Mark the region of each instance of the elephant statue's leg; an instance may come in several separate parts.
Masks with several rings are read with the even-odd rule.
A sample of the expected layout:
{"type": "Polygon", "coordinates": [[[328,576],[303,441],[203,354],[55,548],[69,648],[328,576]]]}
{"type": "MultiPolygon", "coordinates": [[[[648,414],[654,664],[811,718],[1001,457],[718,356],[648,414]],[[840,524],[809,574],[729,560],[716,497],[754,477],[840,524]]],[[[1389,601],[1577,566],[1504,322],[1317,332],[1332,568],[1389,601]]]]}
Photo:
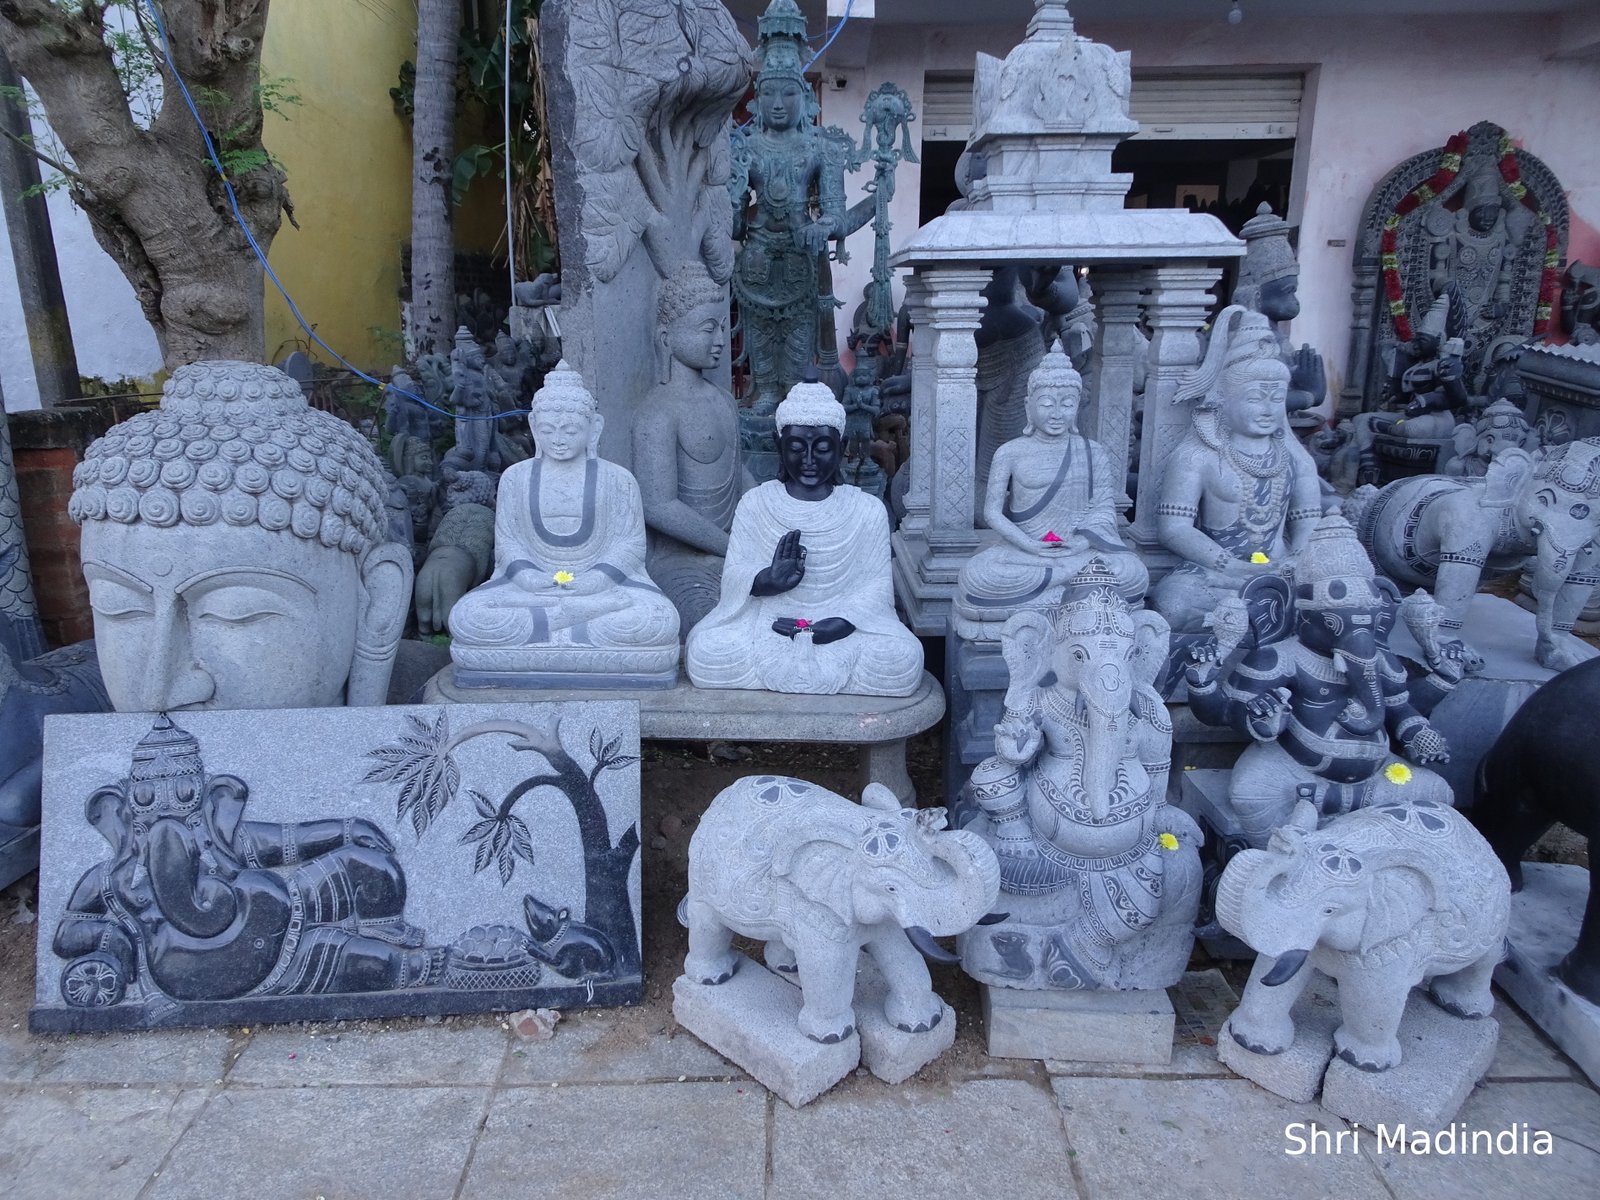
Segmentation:
{"type": "Polygon", "coordinates": [[[910,942],[899,927],[883,927],[866,944],[866,948],[880,969],[888,985],[888,992],[885,1001],[885,1017],[902,1032],[924,1032],[936,1027],[943,1013],[943,1003],[932,990],[929,972],[920,952],[910,942]]]}
{"type": "MultiPolygon", "coordinates": [[[[1578,994],[1593,1004],[1600,1004],[1600,887],[1591,882],[1585,913],[1574,948],[1556,967],[1556,975],[1578,994]]],[[[1589,845],[1594,847],[1595,839],[1591,839],[1589,845]]]]}
{"type": "Polygon", "coordinates": [[[1498,947],[1469,966],[1451,974],[1436,976],[1429,982],[1428,993],[1431,999],[1444,1010],[1458,1017],[1472,1019],[1486,1016],[1492,1011],[1494,1004],[1491,988],[1492,978],[1496,967],[1503,957],[1502,947],[1498,947]]]}
{"type": "Polygon", "coordinates": [[[1262,982],[1278,961],[1269,955],[1258,955],[1240,1003],[1228,1020],[1231,1035],[1236,1042],[1255,1053],[1271,1055],[1285,1052],[1293,1043],[1295,1031],[1290,1012],[1313,974],[1310,965],[1304,966],[1291,978],[1273,987],[1262,982]]]}
{"type": "Polygon", "coordinates": [[[854,942],[844,944],[829,943],[819,946],[799,945],[796,950],[803,1001],[797,1022],[801,1032],[814,1041],[824,1044],[833,1044],[846,1039],[854,1033],[854,1015],[852,1006],[859,949],[854,942]]]}
{"type": "Polygon", "coordinates": [[[795,952],[782,939],[773,939],[765,943],[763,956],[766,964],[772,970],[792,976],[799,971],[795,952]]]}
{"type": "Polygon", "coordinates": [[[689,952],[685,960],[685,973],[696,982],[713,985],[725,982],[734,974],[739,961],[732,951],[732,933],[711,906],[691,897],[684,903],[689,935],[689,952]]]}
{"type": "Polygon", "coordinates": [[[1334,1045],[1339,1057],[1362,1070],[1375,1072],[1391,1069],[1401,1061],[1402,1053],[1397,1033],[1410,991],[1405,979],[1396,972],[1357,971],[1339,980],[1339,997],[1343,1022],[1334,1034],[1334,1045]]]}

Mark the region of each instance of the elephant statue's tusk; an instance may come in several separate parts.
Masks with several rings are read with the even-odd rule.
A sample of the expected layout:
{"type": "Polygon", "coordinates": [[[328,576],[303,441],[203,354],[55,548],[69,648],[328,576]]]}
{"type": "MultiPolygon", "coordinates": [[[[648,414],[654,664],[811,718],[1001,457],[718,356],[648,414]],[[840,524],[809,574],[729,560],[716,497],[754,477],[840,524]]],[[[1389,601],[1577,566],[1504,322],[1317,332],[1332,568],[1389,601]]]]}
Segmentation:
{"type": "Polygon", "coordinates": [[[977,920],[976,924],[982,926],[997,924],[1008,919],[1010,914],[1008,913],[989,913],[977,920]]]}
{"type": "Polygon", "coordinates": [[[1264,986],[1278,986],[1289,981],[1299,972],[1309,955],[1309,950],[1295,949],[1278,956],[1273,966],[1261,981],[1264,986]]]}
{"type": "Polygon", "coordinates": [[[938,944],[928,930],[920,926],[909,926],[904,929],[908,939],[929,961],[945,965],[959,965],[961,958],[938,944]]]}

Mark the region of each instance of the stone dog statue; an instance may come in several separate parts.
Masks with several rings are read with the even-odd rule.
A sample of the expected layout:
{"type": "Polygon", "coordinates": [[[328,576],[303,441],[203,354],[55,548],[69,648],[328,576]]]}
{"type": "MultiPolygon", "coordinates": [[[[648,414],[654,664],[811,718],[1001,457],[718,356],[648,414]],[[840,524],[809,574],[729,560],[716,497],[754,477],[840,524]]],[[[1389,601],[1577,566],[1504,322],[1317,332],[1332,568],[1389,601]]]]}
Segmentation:
{"type": "Polygon", "coordinates": [[[1333,1035],[1338,1057],[1365,1071],[1383,1071],[1400,1064],[1402,1053],[1397,1031],[1412,987],[1424,982],[1436,1004],[1459,1018],[1485,1017],[1492,1009],[1491,978],[1501,958],[1510,912],[1510,883],[1493,850],[1466,819],[1444,804],[1419,798],[1369,806],[1318,825],[1312,805],[1302,802],[1293,821],[1275,832],[1266,850],[1244,849],[1230,861],[1219,883],[1216,906],[1220,924],[1259,952],[1241,1002],[1224,1031],[1253,1053],[1278,1054],[1290,1048],[1296,1034],[1290,1011],[1316,969],[1337,981],[1343,1022],[1333,1035]]]}
{"type": "Polygon", "coordinates": [[[799,1030],[814,1041],[830,1045],[850,1037],[854,1029],[853,1000],[859,951],[867,950],[889,984],[884,1015],[903,1032],[924,1032],[936,1026],[944,1010],[919,951],[951,959],[930,938],[958,934],[984,918],[998,899],[1000,872],[994,853],[977,835],[944,829],[944,810],[903,810],[887,788],[868,784],[861,806],[803,780],[765,775],[739,779],[713,799],[690,842],[689,892],[678,913],[690,931],[685,973],[692,981],[715,985],[731,979],[739,960],[730,947],[734,934],[764,940],[766,964],[778,971],[797,972],[804,996],[799,1030]]]}

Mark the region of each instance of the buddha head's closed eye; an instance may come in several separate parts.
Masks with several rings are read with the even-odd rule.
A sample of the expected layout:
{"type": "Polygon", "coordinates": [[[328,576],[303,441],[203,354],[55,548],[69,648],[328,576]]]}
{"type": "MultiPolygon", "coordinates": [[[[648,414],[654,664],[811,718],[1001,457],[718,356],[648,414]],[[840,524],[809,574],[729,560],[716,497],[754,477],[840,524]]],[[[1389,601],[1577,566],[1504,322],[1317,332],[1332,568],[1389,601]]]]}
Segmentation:
{"type": "Polygon", "coordinates": [[[297,382],[273,367],[211,360],[178,368],[164,388],[161,407],[121,423],[89,447],[75,474],[69,513],[83,528],[81,556],[92,604],[102,675],[119,712],[188,708],[270,708],[382,703],[409,599],[412,572],[409,552],[387,539],[387,485],[382,465],[368,444],[346,421],[310,408],[297,382]]]}

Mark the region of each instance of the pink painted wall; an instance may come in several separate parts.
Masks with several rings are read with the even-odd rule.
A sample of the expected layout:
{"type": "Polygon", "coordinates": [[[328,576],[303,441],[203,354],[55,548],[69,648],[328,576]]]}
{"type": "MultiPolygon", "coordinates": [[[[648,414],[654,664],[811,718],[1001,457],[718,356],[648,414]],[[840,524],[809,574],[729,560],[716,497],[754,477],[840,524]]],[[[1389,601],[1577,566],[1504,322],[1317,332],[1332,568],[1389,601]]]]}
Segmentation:
{"type": "MultiPolygon", "coordinates": [[[[1390,169],[1411,155],[1442,145],[1448,136],[1484,118],[1502,126],[1550,167],[1566,188],[1573,218],[1568,257],[1600,263],[1600,140],[1594,125],[1600,110],[1600,12],[1570,12],[1564,16],[1393,18],[1275,19],[1251,13],[1239,27],[1221,20],[1148,22],[1079,21],[1079,32],[1132,54],[1135,69],[1297,67],[1308,73],[1289,220],[1300,226],[1302,314],[1292,333],[1322,351],[1330,372],[1330,395],[1338,392],[1348,352],[1354,232],[1369,192],[1390,169]]],[[[865,76],[906,78],[908,65],[920,59],[927,70],[969,70],[976,50],[1003,56],[1021,35],[1020,27],[964,26],[939,28],[885,27],[874,30],[865,76]]],[[[902,168],[900,194],[915,196],[919,181],[912,168],[902,168]]],[[[856,116],[835,110],[826,119],[854,123],[856,116]]]]}

